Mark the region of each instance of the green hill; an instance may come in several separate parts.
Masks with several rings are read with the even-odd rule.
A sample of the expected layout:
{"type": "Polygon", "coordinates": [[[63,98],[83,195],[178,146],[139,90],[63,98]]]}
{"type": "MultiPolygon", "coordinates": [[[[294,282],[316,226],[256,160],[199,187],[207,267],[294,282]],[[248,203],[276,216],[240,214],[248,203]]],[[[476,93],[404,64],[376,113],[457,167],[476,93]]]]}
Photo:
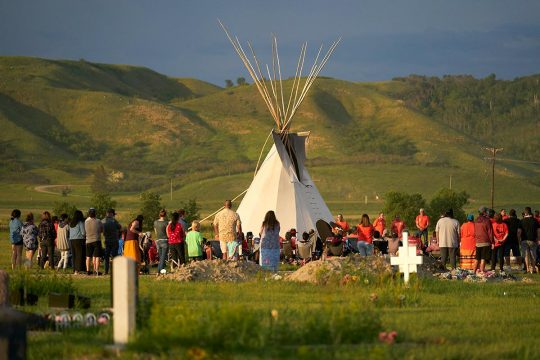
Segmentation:
{"type": "MultiPolygon", "coordinates": [[[[58,61],[19,57],[0,57],[0,176],[0,183],[12,184],[89,184],[93,169],[102,164],[109,171],[121,172],[125,177],[115,186],[119,194],[151,189],[166,193],[173,177],[175,198],[195,197],[208,202],[232,196],[246,188],[264,143],[273,123],[254,86],[239,86],[223,89],[200,80],[170,78],[146,68],[123,65],[96,64],[84,61],[58,61]]],[[[508,204],[539,200],[540,170],[534,160],[540,158],[538,103],[538,81],[539,75],[509,81],[452,77],[440,79],[412,77],[377,83],[356,83],[326,78],[318,79],[293,122],[293,131],[311,131],[308,148],[308,166],[329,204],[336,203],[335,207],[356,207],[367,198],[370,202],[389,190],[420,191],[428,197],[453,178],[456,187],[470,192],[474,200],[485,201],[489,194],[489,165],[484,158],[488,155],[481,147],[493,144],[506,147],[496,173],[508,204]],[[486,113],[482,95],[487,93],[498,102],[496,113],[486,113]],[[496,119],[490,133],[483,131],[486,119],[496,119]]],[[[293,84],[289,79],[283,84],[287,89],[293,84]]]]}

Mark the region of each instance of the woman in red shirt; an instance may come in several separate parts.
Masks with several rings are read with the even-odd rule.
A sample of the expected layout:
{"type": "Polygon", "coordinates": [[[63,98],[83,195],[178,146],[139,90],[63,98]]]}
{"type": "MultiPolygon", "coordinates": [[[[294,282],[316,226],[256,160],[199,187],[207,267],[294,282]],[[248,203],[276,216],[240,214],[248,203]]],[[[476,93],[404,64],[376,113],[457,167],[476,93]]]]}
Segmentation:
{"type": "Polygon", "coordinates": [[[495,214],[494,219],[493,224],[492,222],[494,243],[492,245],[492,253],[491,270],[495,272],[496,264],[497,260],[499,260],[499,265],[501,273],[503,271],[504,259],[504,243],[508,235],[508,229],[507,224],[502,221],[502,216],[499,214],[495,214]]]}
{"type": "Polygon", "coordinates": [[[184,246],[185,234],[182,226],[179,221],[180,220],[180,216],[178,212],[173,212],[171,221],[167,227],[166,231],[168,238],[169,249],[171,258],[171,272],[175,264],[178,266],[185,263],[185,251],[184,246]]]}
{"type": "Polygon", "coordinates": [[[373,239],[374,227],[370,222],[368,214],[363,214],[360,222],[357,227],[358,240],[357,245],[360,255],[368,256],[373,254],[373,239]]]}

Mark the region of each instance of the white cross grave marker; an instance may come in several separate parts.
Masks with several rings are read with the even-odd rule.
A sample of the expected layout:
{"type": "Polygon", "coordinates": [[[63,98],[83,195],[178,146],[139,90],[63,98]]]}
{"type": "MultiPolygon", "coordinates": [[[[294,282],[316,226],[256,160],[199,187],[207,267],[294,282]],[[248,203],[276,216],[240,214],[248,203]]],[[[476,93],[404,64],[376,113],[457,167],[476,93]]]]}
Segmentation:
{"type": "Polygon", "coordinates": [[[115,345],[119,346],[123,346],[127,344],[131,336],[135,333],[136,324],[137,281],[136,262],[128,257],[122,256],[118,256],[113,259],[113,332],[115,345]]]}
{"type": "Polygon", "coordinates": [[[391,265],[399,265],[399,271],[404,273],[404,281],[407,285],[409,281],[409,274],[417,271],[417,265],[423,264],[423,260],[422,256],[417,256],[416,251],[417,250],[416,246],[408,246],[408,232],[403,232],[403,241],[404,246],[399,247],[399,255],[396,257],[391,257],[391,265]]]}

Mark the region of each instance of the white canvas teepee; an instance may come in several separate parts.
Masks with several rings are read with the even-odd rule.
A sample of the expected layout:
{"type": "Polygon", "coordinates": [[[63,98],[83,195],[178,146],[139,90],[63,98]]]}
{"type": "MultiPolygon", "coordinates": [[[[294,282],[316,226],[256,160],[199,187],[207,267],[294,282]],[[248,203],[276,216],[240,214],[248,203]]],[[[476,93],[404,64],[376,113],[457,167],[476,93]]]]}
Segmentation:
{"type": "Polygon", "coordinates": [[[262,67],[250,43],[247,44],[252,56],[250,60],[237,37],[232,36],[221,22],[219,23],[251,76],[277,126],[272,133],[274,144],[260,168],[245,195],[238,209],[244,232],[252,232],[256,237],[259,233],[266,211],[273,210],[281,225],[281,236],[293,227],[300,233],[312,229],[316,231],[315,222],[320,219],[328,222],[332,220],[332,216],[305,167],[306,154],[305,145],[307,136],[290,132],[291,121],[318,75],[339,43],[340,38],[331,45],[324,56],[320,57],[323,46],[320,47],[307,76],[303,79],[302,74],[307,48],[307,42],[302,45],[290,93],[286,97],[284,90],[276,36],[272,42],[272,66],[262,67]],[[267,77],[262,73],[266,69],[267,77]]]}
{"type": "Polygon", "coordinates": [[[307,135],[288,133],[289,140],[294,151],[290,154],[280,136],[274,132],[273,136],[274,144],[265,159],[245,195],[237,211],[242,221],[242,228],[244,232],[252,231],[255,236],[259,234],[262,222],[267,211],[273,210],[281,224],[281,235],[292,228],[296,229],[300,234],[305,231],[316,230],[315,224],[317,220],[322,219],[328,222],[332,220],[332,216],[329,210],[305,167],[305,144],[307,135]]]}

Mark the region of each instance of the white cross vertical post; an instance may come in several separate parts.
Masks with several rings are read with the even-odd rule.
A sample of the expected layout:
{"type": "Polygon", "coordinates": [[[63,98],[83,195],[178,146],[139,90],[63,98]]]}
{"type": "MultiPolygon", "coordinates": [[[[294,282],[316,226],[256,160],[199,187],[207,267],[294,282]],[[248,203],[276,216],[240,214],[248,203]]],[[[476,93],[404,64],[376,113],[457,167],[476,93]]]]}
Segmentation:
{"type": "Polygon", "coordinates": [[[417,272],[417,265],[423,264],[423,260],[422,256],[417,256],[416,251],[417,250],[416,246],[408,246],[408,233],[403,231],[403,246],[399,248],[399,256],[391,258],[391,265],[399,265],[399,271],[404,273],[404,282],[407,284],[409,281],[409,275],[413,272],[417,272]]]}
{"type": "Polygon", "coordinates": [[[114,257],[113,264],[113,332],[115,345],[122,346],[126,345],[135,331],[136,325],[137,282],[136,262],[133,260],[124,256],[114,257]]]}

